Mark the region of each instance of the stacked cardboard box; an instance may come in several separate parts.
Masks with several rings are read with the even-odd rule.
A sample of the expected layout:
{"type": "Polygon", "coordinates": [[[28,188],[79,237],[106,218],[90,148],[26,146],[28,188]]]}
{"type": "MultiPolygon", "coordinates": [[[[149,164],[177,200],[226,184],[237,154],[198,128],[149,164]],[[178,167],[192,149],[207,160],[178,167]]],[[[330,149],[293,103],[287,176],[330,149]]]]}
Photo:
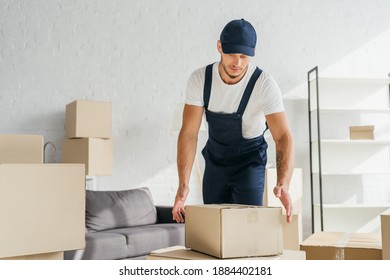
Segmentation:
{"type": "Polygon", "coordinates": [[[356,233],[334,232],[317,232],[307,238],[301,245],[301,250],[305,251],[308,260],[378,260],[382,259],[382,247],[380,234],[368,233],[356,233]]]}
{"type": "Polygon", "coordinates": [[[85,244],[85,176],[84,166],[80,164],[0,164],[0,219],[3,225],[0,234],[0,258],[10,258],[15,257],[28,259],[37,258],[59,257],[59,252],[84,248],[85,244]],[[33,257],[37,254],[42,255],[33,257]]]}
{"type": "Polygon", "coordinates": [[[302,178],[302,169],[298,168],[294,169],[290,183],[289,190],[293,208],[292,223],[286,223],[285,209],[279,199],[275,197],[273,190],[276,185],[277,173],[275,168],[268,168],[266,171],[264,191],[263,200],[263,205],[266,207],[281,207],[283,212],[283,216],[282,220],[283,224],[283,248],[290,250],[300,250],[300,245],[302,241],[302,213],[303,209],[302,202],[303,193],[302,178]]]}
{"type": "Polygon", "coordinates": [[[2,134],[0,137],[0,163],[43,163],[44,145],[44,137],[41,135],[22,135],[6,134],[2,134]]]}
{"type": "Polygon", "coordinates": [[[90,176],[103,175],[112,175],[113,155],[113,145],[111,137],[111,129],[112,107],[110,102],[82,100],[76,100],[66,105],[66,139],[64,141],[62,149],[62,161],[65,163],[80,163],[85,164],[86,170],[86,175],[90,176]]]}
{"type": "Polygon", "coordinates": [[[3,226],[0,232],[0,259],[19,260],[36,260],[63,259],[63,251],[84,248],[85,244],[85,173],[84,166],[80,164],[73,165],[67,164],[43,164],[44,137],[40,135],[0,135],[0,218],[3,226]]]}

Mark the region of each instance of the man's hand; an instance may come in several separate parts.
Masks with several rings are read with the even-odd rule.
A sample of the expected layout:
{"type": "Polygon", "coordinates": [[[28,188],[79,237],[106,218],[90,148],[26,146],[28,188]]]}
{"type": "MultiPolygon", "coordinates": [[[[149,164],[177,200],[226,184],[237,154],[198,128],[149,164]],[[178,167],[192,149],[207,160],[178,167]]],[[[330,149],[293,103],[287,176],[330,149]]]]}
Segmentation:
{"type": "Polygon", "coordinates": [[[184,210],[185,201],[189,192],[189,190],[188,188],[184,188],[184,189],[179,188],[176,195],[175,200],[175,202],[172,210],[173,220],[174,220],[178,223],[184,223],[185,209],[184,210]]]}
{"type": "Polygon", "coordinates": [[[286,211],[287,221],[289,223],[291,223],[292,217],[292,205],[290,196],[288,191],[285,186],[276,186],[273,191],[276,197],[279,198],[284,207],[286,211]]]}

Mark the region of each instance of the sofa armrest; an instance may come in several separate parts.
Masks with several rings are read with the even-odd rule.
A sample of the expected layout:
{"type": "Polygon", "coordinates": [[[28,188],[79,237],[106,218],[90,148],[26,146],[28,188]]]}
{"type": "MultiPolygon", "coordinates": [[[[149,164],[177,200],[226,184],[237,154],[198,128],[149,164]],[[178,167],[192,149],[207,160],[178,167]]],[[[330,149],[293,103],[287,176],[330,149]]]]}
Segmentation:
{"type": "Polygon", "coordinates": [[[172,211],[173,207],[171,206],[167,206],[157,205],[159,206],[154,206],[156,207],[157,215],[157,223],[176,223],[176,221],[174,221],[172,215],[172,211]]]}

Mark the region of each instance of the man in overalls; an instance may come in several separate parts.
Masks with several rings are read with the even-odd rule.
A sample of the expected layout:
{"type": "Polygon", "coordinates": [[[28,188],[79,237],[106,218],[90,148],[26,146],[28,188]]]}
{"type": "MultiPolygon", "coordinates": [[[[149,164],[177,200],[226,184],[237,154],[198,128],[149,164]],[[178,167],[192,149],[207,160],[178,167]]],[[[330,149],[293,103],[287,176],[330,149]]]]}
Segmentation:
{"type": "Polygon", "coordinates": [[[179,180],[179,184],[172,213],[173,219],[179,222],[184,222],[184,206],[189,190],[189,180],[196,152],[197,138],[202,119],[203,112],[205,112],[209,131],[209,138],[202,152],[205,159],[205,169],[203,181],[203,200],[205,204],[218,203],[229,203],[261,206],[263,197],[265,169],[267,161],[267,144],[264,138],[264,132],[269,129],[275,142],[276,151],[277,183],[274,189],[274,193],[281,201],[286,210],[287,221],[291,223],[292,205],[288,190],[293,168],[294,154],[292,136],[289,127],[279,87],[270,75],[250,63],[251,58],[255,53],[255,48],[257,39],[255,30],[251,24],[243,19],[230,21],[224,28],[217,43],[217,48],[222,57],[220,61],[199,69],[192,73],[187,84],[186,99],[183,114],[183,121],[178,140],[178,151],[177,160],[179,180]]]}

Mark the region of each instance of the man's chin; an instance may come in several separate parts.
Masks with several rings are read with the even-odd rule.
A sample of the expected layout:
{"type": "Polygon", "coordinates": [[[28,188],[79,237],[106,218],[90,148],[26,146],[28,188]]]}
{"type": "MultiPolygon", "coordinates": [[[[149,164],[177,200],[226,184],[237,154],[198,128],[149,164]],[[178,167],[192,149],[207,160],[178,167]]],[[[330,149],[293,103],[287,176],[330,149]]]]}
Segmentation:
{"type": "Polygon", "coordinates": [[[227,73],[230,78],[234,79],[240,77],[240,76],[242,73],[242,71],[238,73],[236,71],[232,74],[233,73],[227,73]]]}

